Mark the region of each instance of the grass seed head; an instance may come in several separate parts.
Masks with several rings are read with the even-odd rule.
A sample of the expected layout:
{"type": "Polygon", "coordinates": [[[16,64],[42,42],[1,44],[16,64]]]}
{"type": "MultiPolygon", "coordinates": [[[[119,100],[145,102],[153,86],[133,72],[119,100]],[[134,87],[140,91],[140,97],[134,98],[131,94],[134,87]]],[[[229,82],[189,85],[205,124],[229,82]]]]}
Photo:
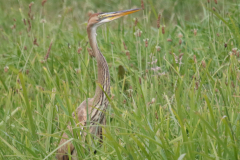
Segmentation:
{"type": "Polygon", "coordinates": [[[157,66],[156,67],[155,69],[158,70],[156,71],[161,70],[161,67],[157,66]]]}
{"type": "Polygon", "coordinates": [[[45,63],[45,60],[41,60],[40,63],[43,64],[45,63]]]}
{"type": "Polygon", "coordinates": [[[228,86],[228,82],[226,80],[225,85],[228,86]]]}
{"type": "Polygon", "coordinates": [[[46,56],[45,55],[45,60],[47,60],[50,54],[50,51],[52,46],[52,42],[51,42],[48,49],[46,56]]]}
{"type": "Polygon", "coordinates": [[[237,52],[237,48],[232,48],[232,51],[235,56],[237,52]]]}
{"type": "Polygon", "coordinates": [[[224,45],[225,49],[227,47],[227,43],[225,43],[224,45]]]}
{"type": "Polygon", "coordinates": [[[152,65],[157,63],[157,59],[154,60],[154,56],[152,59],[151,65],[152,63],[152,65]]]}
{"type": "Polygon", "coordinates": [[[76,69],[75,70],[75,71],[77,74],[81,72],[82,71],[78,68],[76,69]]]}
{"type": "Polygon", "coordinates": [[[218,1],[216,0],[214,0],[215,4],[218,4],[218,1]]]}
{"type": "Polygon", "coordinates": [[[124,41],[123,40],[124,49],[127,50],[128,49],[124,41]]]}
{"type": "Polygon", "coordinates": [[[82,47],[78,47],[78,51],[77,49],[78,54],[80,54],[82,50],[82,47]]]}
{"type": "Polygon", "coordinates": [[[130,54],[129,50],[126,50],[125,52],[127,57],[128,57],[129,61],[130,59],[130,54]]]}
{"type": "Polygon", "coordinates": [[[178,36],[178,38],[183,38],[183,34],[181,33],[179,33],[178,36]]]}
{"type": "Polygon", "coordinates": [[[135,36],[140,37],[141,37],[142,32],[139,28],[134,34],[135,36]]]}
{"type": "Polygon", "coordinates": [[[28,20],[28,30],[26,31],[30,32],[31,30],[31,23],[29,19],[28,20]]]}
{"type": "Polygon", "coordinates": [[[9,68],[10,67],[6,66],[4,68],[4,72],[8,72],[9,68]]]}
{"type": "Polygon", "coordinates": [[[160,28],[160,24],[161,14],[159,12],[157,23],[157,28],[159,29],[160,28]]]}
{"type": "Polygon", "coordinates": [[[165,26],[162,26],[162,34],[165,34],[165,26]]]}
{"type": "Polygon", "coordinates": [[[138,22],[138,20],[139,19],[135,18],[134,26],[137,26],[138,22]]]}
{"type": "Polygon", "coordinates": [[[197,34],[197,29],[194,29],[193,32],[196,37],[197,34]]]}
{"type": "Polygon", "coordinates": [[[203,59],[202,64],[203,68],[206,68],[206,63],[203,59]]]}
{"type": "Polygon", "coordinates": [[[162,49],[161,48],[160,46],[157,46],[155,47],[158,52],[162,49]]]}
{"type": "Polygon", "coordinates": [[[46,23],[46,20],[45,19],[41,19],[40,22],[41,23],[46,23]]]}
{"type": "Polygon", "coordinates": [[[56,88],[52,88],[52,92],[55,93],[56,92],[56,88]]]}
{"type": "Polygon", "coordinates": [[[20,84],[21,84],[20,79],[17,79],[17,83],[20,84]]]}
{"type": "Polygon", "coordinates": [[[33,4],[35,3],[33,2],[32,1],[29,5],[29,10],[28,15],[30,19],[33,19],[33,15],[31,15],[31,11],[33,11],[31,9],[33,4]]]}
{"type": "Polygon", "coordinates": [[[194,62],[195,63],[197,63],[196,55],[193,56],[194,62]]]}
{"type": "Polygon", "coordinates": [[[182,39],[179,39],[179,45],[183,44],[182,43],[182,39]]]}
{"type": "Polygon", "coordinates": [[[25,27],[27,25],[25,17],[23,20],[25,27]]]}
{"type": "Polygon", "coordinates": [[[42,0],[42,6],[44,6],[44,4],[48,1],[46,0],[42,0]]]}
{"type": "Polygon", "coordinates": [[[158,119],[159,119],[157,112],[155,112],[155,118],[158,119]]]}
{"type": "MultiPolygon", "coordinates": [[[[160,73],[157,74],[160,76],[166,76],[166,73],[164,72],[160,73]]],[[[159,84],[160,84],[160,83],[159,82],[159,84]]]]}
{"type": "Polygon", "coordinates": [[[142,40],[145,42],[145,47],[148,47],[148,40],[150,39],[147,38],[142,40]]]}
{"type": "Polygon", "coordinates": [[[113,94],[111,94],[111,99],[114,99],[115,95],[113,94]]]}
{"type": "Polygon", "coordinates": [[[31,2],[29,5],[29,9],[31,10],[31,8],[34,3],[35,2],[31,2]]]}
{"type": "Polygon", "coordinates": [[[39,46],[39,44],[37,42],[37,38],[35,38],[33,42],[34,45],[39,46]]]}
{"type": "Polygon", "coordinates": [[[87,48],[87,50],[89,54],[91,57],[95,57],[91,48],[87,48]]]}
{"type": "Polygon", "coordinates": [[[152,98],[151,102],[152,104],[156,102],[156,99],[154,98],[152,98]]]}
{"type": "Polygon", "coordinates": [[[179,55],[179,59],[181,59],[184,54],[185,53],[180,53],[179,55]]]}
{"type": "Polygon", "coordinates": [[[27,76],[29,73],[29,69],[27,69],[26,72],[27,76]]]}
{"type": "Polygon", "coordinates": [[[144,11],[144,4],[143,0],[141,0],[141,7],[144,11]]]}
{"type": "Polygon", "coordinates": [[[197,80],[195,83],[196,90],[198,90],[199,86],[199,82],[197,80]]]}
{"type": "Polygon", "coordinates": [[[12,26],[11,27],[12,30],[16,28],[16,24],[15,24],[12,26]]]}

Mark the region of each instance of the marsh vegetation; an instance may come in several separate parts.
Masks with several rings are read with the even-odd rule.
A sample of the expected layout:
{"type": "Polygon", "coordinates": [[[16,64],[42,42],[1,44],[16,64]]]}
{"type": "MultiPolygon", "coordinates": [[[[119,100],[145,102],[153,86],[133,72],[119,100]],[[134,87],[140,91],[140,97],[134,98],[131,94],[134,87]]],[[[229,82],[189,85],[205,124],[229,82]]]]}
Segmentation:
{"type": "Polygon", "coordinates": [[[103,0],[52,0],[50,1],[10,0],[0,2],[0,159],[54,159],[63,132],[68,132],[71,141],[77,148],[79,154],[86,159],[186,159],[240,159],[240,47],[240,2],[236,0],[205,0],[195,1],[183,0],[179,1],[147,0],[130,0],[123,1],[111,0],[107,1],[103,0]],[[128,16],[100,27],[97,36],[99,47],[106,59],[110,68],[111,86],[110,106],[106,112],[107,118],[102,147],[97,146],[97,142],[92,142],[90,133],[88,134],[85,149],[81,147],[83,142],[78,138],[80,128],[74,127],[74,136],[69,133],[67,127],[69,121],[77,121],[72,118],[71,114],[83,100],[94,95],[97,72],[95,60],[89,55],[90,49],[87,36],[86,27],[89,15],[95,12],[108,12],[129,9],[134,7],[145,7],[142,11],[128,16]],[[93,150],[97,150],[97,154],[93,154],[93,150]]]}

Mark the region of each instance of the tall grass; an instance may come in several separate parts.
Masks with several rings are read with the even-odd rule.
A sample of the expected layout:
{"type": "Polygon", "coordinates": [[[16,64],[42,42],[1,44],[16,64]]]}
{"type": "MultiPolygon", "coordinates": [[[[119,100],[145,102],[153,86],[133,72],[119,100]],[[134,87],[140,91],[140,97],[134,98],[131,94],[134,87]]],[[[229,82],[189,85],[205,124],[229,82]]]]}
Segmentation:
{"type": "Polygon", "coordinates": [[[136,0],[128,1],[104,1],[100,0],[92,1],[47,1],[42,6],[41,1],[18,0],[20,1],[0,1],[0,8],[0,76],[0,159],[54,159],[63,131],[69,135],[69,139],[77,149],[79,157],[86,159],[231,159],[240,159],[240,87],[240,55],[240,21],[239,17],[240,9],[236,1],[207,1],[190,2],[186,0],[182,1],[160,1],[148,0],[144,1],[144,10],[102,26],[98,30],[98,38],[99,47],[106,58],[110,68],[111,86],[110,106],[106,112],[108,125],[104,126],[104,140],[101,148],[89,133],[85,145],[79,137],[80,128],[73,126],[73,136],[68,130],[67,125],[77,123],[71,114],[81,102],[89,97],[93,97],[96,86],[97,67],[95,61],[88,53],[89,46],[86,31],[88,16],[91,12],[106,12],[132,8],[134,6],[141,7],[141,2],[136,0]],[[98,150],[97,154],[93,154],[94,150],[98,150]],[[158,22],[159,13],[161,17],[158,22]]]}

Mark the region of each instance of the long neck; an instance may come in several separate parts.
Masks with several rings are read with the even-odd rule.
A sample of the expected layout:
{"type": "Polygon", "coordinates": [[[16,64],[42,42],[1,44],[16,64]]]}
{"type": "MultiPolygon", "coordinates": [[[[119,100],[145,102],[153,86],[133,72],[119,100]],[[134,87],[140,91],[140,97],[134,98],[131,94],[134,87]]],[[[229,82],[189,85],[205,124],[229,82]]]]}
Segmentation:
{"type": "Polygon", "coordinates": [[[98,106],[107,105],[108,103],[105,93],[109,95],[110,97],[110,80],[109,69],[105,58],[98,48],[96,37],[96,28],[94,27],[89,27],[87,28],[89,41],[91,48],[92,46],[93,53],[97,61],[98,71],[98,78],[96,86],[96,89],[94,97],[94,106],[98,106]]]}

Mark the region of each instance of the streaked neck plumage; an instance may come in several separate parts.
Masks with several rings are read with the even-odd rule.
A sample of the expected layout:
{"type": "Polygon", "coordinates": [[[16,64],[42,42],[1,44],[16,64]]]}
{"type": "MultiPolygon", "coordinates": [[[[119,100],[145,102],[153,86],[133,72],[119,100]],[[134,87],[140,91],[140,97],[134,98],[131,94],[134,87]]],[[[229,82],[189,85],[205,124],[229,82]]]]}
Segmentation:
{"type": "Polygon", "coordinates": [[[110,96],[110,80],[109,69],[105,58],[98,48],[96,37],[96,30],[97,26],[88,26],[87,29],[89,41],[91,47],[93,51],[93,56],[96,58],[98,67],[98,78],[96,86],[96,89],[94,97],[94,102],[93,106],[98,108],[101,107],[101,109],[105,110],[108,104],[108,100],[106,97],[105,93],[110,96]]]}

